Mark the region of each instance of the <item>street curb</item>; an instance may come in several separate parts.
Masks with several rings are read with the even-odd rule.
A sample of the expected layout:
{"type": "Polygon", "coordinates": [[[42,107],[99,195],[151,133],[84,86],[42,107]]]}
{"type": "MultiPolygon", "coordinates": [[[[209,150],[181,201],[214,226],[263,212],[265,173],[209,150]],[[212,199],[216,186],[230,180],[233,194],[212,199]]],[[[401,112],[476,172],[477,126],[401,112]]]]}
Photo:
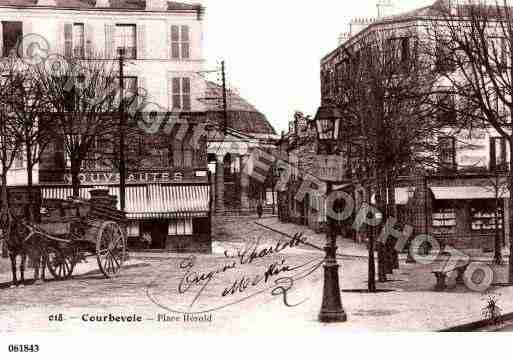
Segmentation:
{"type": "MultiPolygon", "coordinates": [[[[483,328],[490,326],[491,324],[489,319],[484,319],[486,320],[482,320],[464,324],[440,330],[437,332],[472,332],[477,330],[483,328]]],[[[513,320],[513,312],[511,313],[505,314],[498,317],[499,322],[509,321],[513,320]]]]}

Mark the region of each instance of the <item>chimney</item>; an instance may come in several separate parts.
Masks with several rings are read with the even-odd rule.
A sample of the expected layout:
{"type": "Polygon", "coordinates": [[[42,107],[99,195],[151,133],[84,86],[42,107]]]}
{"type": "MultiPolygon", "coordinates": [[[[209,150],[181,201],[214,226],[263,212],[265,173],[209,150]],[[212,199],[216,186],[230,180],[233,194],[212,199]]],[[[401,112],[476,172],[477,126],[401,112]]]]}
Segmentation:
{"type": "Polygon", "coordinates": [[[338,45],[342,45],[343,44],[350,39],[350,34],[348,33],[341,33],[338,38],[338,45]]]}
{"type": "Polygon", "coordinates": [[[98,8],[109,8],[110,6],[110,0],[96,0],[96,4],[95,7],[98,8]]]}
{"type": "Polygon", "coordinates": [[[378,14],[377,15],[378,19],[379,19],[393,15],[394,7],[392,0],[378,0],[376,5],[377,7],[378,14]]]}
{"type": "Polygon", "coordinates": [[[146,10],[149,11],[163,11],[167,10],[167,0],[146,0],[146,10]]]}
{"type": "Polygon", "coordinates": [[[57,5],[55,0],[37,0],[36,5],[39,6],[53,6],[55,7],[57,5]]]}

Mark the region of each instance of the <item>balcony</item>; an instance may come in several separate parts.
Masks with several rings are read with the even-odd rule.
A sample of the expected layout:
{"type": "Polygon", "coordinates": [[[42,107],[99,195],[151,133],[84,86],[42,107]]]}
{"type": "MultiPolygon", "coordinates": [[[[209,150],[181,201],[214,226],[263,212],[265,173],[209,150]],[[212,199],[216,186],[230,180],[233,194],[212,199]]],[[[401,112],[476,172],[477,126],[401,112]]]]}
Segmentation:
{"type": "Polygon", "coordinates": [[[137,48],[135,47],[118,47],[117,50],[118,57],[124,50],[124,58],[127,59],[137,59],[137,48]]]}
{"type": "Polygon", "coordinates": [[[73,49],[73,57],[80,59],[86,58],[85,57],[85,52],[84,47],[77,47],[73,49]]]}

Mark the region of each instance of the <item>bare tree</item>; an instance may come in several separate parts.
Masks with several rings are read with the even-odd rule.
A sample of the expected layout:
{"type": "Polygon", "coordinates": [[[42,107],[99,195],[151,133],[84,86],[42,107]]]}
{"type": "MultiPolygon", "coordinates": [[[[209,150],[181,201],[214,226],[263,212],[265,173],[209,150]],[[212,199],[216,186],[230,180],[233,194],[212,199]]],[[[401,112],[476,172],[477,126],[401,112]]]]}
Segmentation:
{"type": "MultiPolygon", "coordinates": [[[[366,188],[367,196],[364,202],[371,203],[371,193],[375,194],[376,205],[386,220],[390,216],[396,216],[395,193],[396,182],[399,176],[412,173],[426,163],[432,163],[436,161],[433,155],[436,145],[433,141],[440,127],[434,115],[435,108],[433,98],[436,79],[429,70],[424,57],[418,56],[419,39],[415,27],[400,32],[388,31],[373,31],[366,34],[354,44],[346,47],[344,61],[340,63],[335,71],[336,75],[336,88],[331,90],[336,94],[338,106],[343,110],[344,118],[343,131],[346,135],[345,142],[348,147],[340,150],[349,153],[351,168],[355,178],[366,188]]],[[[378,280],[383,281],[398,266],[397,255],[394,250],[394,241],[388,240],[386,247],[377,242],[378,260],[378,280]]],[[[374,236],[371,232],[369,240],[369,290],[374,292],[374,236]]]]}
{"type": "Polygon", "coordinates": [[[13,116],[13,134],[21,144],[20,154],[23,159],[27,174],[27,180],[29,216],[29,220],[34,220],[33,195],[33,171],[35,166],[40,162],[41,156],[51,139],[50,131],[52,127],[52,117],[48,116],[48,101],[47,97],[36,78],[33,67],[24,63],[20,59],[13,58],[5,64],[4,72],[9,90],[3,99],[9,107],[13,116]]]}
{"type": "Polygon", "coordinates": [[[119,131],[118,123],[119,109],[119,85],[116,61],[103,59],[99,55],[85,60],[72,58],[64,59],[60,62],[36,67],[34,72],[38,83],[37,87],[46,94],[53,119],[52,131],[54,136],[63,142],[64,148],[70,165],[73,191],[73,196],[78,196],[80,184],[79,175],[84,162],[100,140],[109,141],[116,137],[115,133],[119,131]]]}
{"type": "Polygon", "coordinates": [[[7,214],[9,210],[8,193],[8,185],[7,180],[9,171],[13,165],[16,158],[19,154],[21,147],[21,143],[20,139],[16,134],[16,124],[12,106],[6,99],[10,98],[10,94],[12,90],[11,84],[7,76],[4,76],[4,68],[9,68],[10,64],[14,59],[8,58],[1,63],[0,76],[0,97],[3,101],[0,104],[0,171],[1,190],[0,199],[1,205],[0,216],[2,233],[0,246],[2,251],[2,255],[5,256],[4,238],[6,234],[3,221],[8,218],[7,214]]]}
{"type": "MultiPolygon", "coordinates": [[[[511,131],[511,115],[513,111],[513,42],[513,9],[506,0],[501,0],[493,4],[479,3],[464,0],[458,4],[441,3],[436,19],[426,23],[426,33],[435,50],[437,61],[445,65],[440,72],[442,78],[465,103],[464,111],[469,127],[491,128],[509,144],[510,154],[513,147],[513,135],[511,131]]],[[[509,157],[509,170],[507,174],[509,190],[513,190],[513,156],[509,157]]],[[[509,266],[509,282],[513,284],[513,251],[510,251],[509,266]]],[[[509,236],[510,248],[513,243],[513,221],[509,221],[509,236]]],[[[513,196],[509,196],[509,208],[513,208],[513,196]]]]}

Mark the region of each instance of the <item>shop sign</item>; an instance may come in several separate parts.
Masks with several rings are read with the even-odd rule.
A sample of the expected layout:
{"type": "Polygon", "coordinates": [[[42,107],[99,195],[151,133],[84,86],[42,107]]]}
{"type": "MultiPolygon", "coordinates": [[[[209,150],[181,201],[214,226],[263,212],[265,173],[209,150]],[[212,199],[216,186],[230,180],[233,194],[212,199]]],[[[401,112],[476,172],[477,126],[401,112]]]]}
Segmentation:
{"type": "Polygon", "coordinates": [[[314,167],[314,175],[323,181],[336,182],[343,182],[346,178],[346,162],[341,156],[333,155],[318,155],[315,162],[314,167]]]}
{"type": "MultiPolygon", "coordinates": [[[[126,183],[137,183],[141,184],[161,182],[182,181],[184,176],[182,172],[171,173],[167,172],[139,172],[135,173],[129,173],[126,178],[126,183]]],[[[93,185],[116,184],[120,183],[120,177],[119,173],[107,172],[85,172],[78,175],[81,185],[93,185]]],[[[71,174],[65,174],[64,181],[71,184],[72,180],[71,174]]]]}

